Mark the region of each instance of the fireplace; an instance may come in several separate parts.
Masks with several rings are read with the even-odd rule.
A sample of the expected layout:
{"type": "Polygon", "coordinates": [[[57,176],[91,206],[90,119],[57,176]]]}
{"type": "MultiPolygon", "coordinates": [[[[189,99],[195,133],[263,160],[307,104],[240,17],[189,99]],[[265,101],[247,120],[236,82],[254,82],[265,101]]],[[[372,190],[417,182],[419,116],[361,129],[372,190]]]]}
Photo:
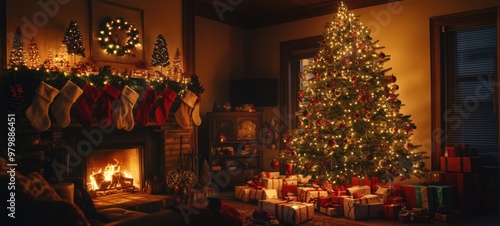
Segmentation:
{"type": "Polygon", "coordinates": [[[97,149],[87,156],[84,179],[86,187],[89,192],[98,195],[128,191],[136,191],[141,189],[141,182],[143,179],[143,147],[130,147],[118,148],[97,149]]]}

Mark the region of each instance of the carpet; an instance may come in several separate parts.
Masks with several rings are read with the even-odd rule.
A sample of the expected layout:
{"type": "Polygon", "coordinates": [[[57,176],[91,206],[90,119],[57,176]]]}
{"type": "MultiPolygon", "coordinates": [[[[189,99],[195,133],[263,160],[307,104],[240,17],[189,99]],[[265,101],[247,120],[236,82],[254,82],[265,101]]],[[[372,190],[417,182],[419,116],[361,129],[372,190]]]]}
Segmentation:
{"type": "MultiPolygon", "coordinates": [[[[303,226],[367,226],[365,224],[358,222],[342,217],[332,217],[315,211],[313,219],[307,221],[298,225],[303,226]]],[[[251,216],[257,206],[254,204],[249,203],[245,203],[239,200],[233,199],[223,199],[223,203],[228,206],[236,209],[242,216],[244,220],[243,226],[252,226],[263,225],[261,224],[257,224],[247,219],[247,218],[251,216]]],[[[285,225],[289,225],[287,224],[281,223],[280,226],[285,225]]]]}

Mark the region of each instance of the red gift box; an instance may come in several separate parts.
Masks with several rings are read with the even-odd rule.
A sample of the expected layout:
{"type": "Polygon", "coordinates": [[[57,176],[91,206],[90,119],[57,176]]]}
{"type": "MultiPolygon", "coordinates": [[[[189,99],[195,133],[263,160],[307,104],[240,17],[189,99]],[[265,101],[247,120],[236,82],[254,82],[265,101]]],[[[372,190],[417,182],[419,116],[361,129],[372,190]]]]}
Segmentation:
{"type": "Polygon", "coordinates": [[[400,196],[392,196],[387,198],[387,202],[384,204],[399,204],[404,202],[404,199],[400,196]]]}
{"type": "Polygon", "coordinates": [[[447,157],[473,157],[478,156],[478,152],[477,149],[467,147],[469,146],[464,144],[460,144],[458,145],[454,145],[445,147],[446,154],[447,152],[447,157]]]}
{"type": "Polygon", "coordinates": [[[383,206],[384,213],[384,217],[388,219],[395,220],[397,220],[399,217],[399,213],[402,208],[402,205],[398,204],[388,204],[383,206]]]}
{"type": "Polygon", "coordinates": [[[363,186],[365,185],[370,187],[372,185],[372,181],[368,178],[365,177],[361,179],[358,177],[352,177],[351,182],[351,186],[363,186]]]}
{"type": "Polygon", "coordinates": [[[478,213],[481,209],[481,200],[476,196],[471,194],[481,194],[481,179],[480,174],[474,173],[447,173],[443,175],[443,184],[448,185],[453,185],[456,187],[457,195],[457,203],[460,210],[464,213],[478,213]]]}
{"type": "Polygon", "coordinates": [[[427,186],[419,185],[403,185],[402,187],[403,191],[403,195],[405,199],[409,205],[410,209],[417,207],[420,208],[425,208],[430,209],[430,207],[434,206],[433,203],[433,196],[432,198],[433,193],[429,191],[427,186]]]}
{"type": "Polygon", "coordinates": [[[297,183],[295,182],[290,182],[286,181],[283,183],[282,194],[283,196],[294,195],[298,195],[297,192],[297,183]]]}
{"type": "Polygon", "coordinates": [[[480,162],[480,157],[440,157],[440,167],[442,171],[455,172],[479,172],[481,167],[480,162]]]}

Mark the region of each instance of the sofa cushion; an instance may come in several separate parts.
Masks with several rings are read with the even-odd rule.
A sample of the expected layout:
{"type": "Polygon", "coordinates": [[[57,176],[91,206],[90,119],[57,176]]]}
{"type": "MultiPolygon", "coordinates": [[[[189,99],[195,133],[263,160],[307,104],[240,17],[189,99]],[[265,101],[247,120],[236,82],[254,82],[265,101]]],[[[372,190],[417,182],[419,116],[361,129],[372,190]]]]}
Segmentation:
{"type": "Polygon", "coordinates": [[[37,172],[33,172],[25,176],[19,173],[16,174],[16,183],[19,187],[21,192],[28,198],[35,199],[33,200],[47,201],[62,200],[60,197],[47,181],[37,172]]]}
{"type": "Polygon", "coordinates": [[[97,211],[90,196],[86,190],[86,189],[82,188],[79,186],[74,186],[74,202],[82,211],[87,218],[89,220],[105,222],[106,223],[111,222],[111,220],[102,214],[97,211]]]}

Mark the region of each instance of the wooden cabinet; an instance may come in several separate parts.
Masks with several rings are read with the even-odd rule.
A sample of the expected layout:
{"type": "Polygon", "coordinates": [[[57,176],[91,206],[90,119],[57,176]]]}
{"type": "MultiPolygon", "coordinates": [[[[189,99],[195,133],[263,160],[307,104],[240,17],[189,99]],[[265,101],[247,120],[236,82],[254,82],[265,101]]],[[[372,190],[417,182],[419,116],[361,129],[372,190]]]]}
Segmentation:
{"type": "Polygon", "coordinates": [[[249,177],[259,174],[261,169],[263,145],[261,134],[262,124],[262,113],[258,112],[210,112],[206,114],[209,121],[209,138],[210,152],[209,165],[216,178],[223,178],[222,181],[214,181],[222,187],[240,185],[245,184],[249,177]]]}

